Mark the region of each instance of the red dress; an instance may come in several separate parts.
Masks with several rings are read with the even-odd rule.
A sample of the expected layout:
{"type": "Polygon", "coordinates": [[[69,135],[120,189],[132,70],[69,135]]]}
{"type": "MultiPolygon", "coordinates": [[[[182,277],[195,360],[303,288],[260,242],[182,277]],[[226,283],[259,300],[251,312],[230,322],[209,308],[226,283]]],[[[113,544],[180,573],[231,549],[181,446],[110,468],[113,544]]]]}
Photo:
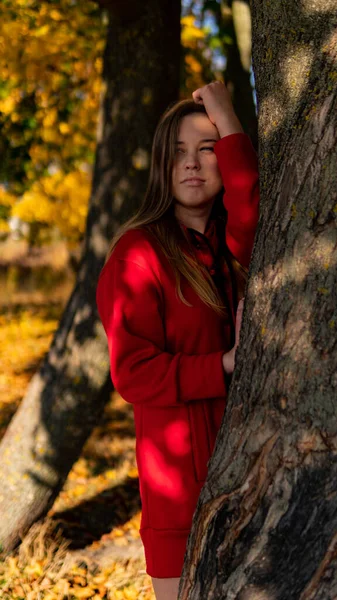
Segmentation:
{"type": "MultiPolygon", "coordinates": [[[[107,335],[112,381],[123,398],[133,404],[136,434],[136,455],[139,474],[142,514],[140,533],[144,545],[148,575],[155,577],[180,577],[182,569],[187,541],[197,500],[206,477],[207,467],[224,412],[227,391],[222,364],[222,354],[231,348],[229,321],[204,304],[186,281],[182,280],[182,293],[191,306],[182,303],[176,293],[176,282],[172,269],[152,234],[144,230],[131,230],[122,237],[100,274],[96,297],[98,310],[107,335]]],[[[224,203],[228,213],[226,228],[226,242],[233,255],[246,267],[249,263],[258,217],[258,176],[256,155],[249,139],[245,134],[232,134],[216,142],[215,150],[225,189],[224,203]]],[[[212,222],[205,233],[206,241],[200,233],[197,237],[198,258],[209,267],[211,250],[217,251],[218,240],[215,226],[212,222]]],[[[232,306],[231,282],[226,278],[227,296],[232,306]]]]}

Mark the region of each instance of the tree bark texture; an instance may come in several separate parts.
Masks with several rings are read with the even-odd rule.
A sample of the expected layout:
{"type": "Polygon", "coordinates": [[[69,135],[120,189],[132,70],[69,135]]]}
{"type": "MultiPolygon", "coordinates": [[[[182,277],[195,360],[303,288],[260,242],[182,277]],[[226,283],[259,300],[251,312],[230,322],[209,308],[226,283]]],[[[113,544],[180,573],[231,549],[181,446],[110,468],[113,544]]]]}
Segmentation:
{"type": "Polygon", "coordinates": [[[240,342],[225,415],[194,518],[180,588],[179,599],[282,600],[331,600],[337,597],[337,175],[337,0],[276,1],[253,0],[253,60],[258,101],[261,199],[260,219],[250,269],[240,342]]]}
{"type": "Polygon", "coordinates": [[[109,3],[110,13],[104,62],[104,86],[91,200],[89,208],[85,243],[76,283],[61,320],[50,349],[39,371],[33,378],[26,394],[6,433],[0,448],[0,541],[3,551],[11,550],[34,522],[48,511],[63,485],[68,473],[102,412],[111,388],[106,337],[97,313],[95,297],[97,279],[116,228],[129,216],[140,202],[146,187],[153,134],[158,120],[164,109],[179,96],[180,0],[149,1],[142,4],[142,11],[132,2],[109,3]]]}

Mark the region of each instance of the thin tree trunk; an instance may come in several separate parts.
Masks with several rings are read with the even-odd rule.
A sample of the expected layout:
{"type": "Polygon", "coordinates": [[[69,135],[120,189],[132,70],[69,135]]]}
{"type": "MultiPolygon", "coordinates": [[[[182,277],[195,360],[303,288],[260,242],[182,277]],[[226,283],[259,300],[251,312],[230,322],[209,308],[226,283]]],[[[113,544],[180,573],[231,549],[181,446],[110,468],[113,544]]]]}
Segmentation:
{"type": "Polygon", "coordinates": [[[337,54],[337,1],[269,2],[253,0],[253,53],[259,111],[259,133],[261,192],[261,214],[251,266],[245,306],[241,341],[226,412],[209,467],[209,474],[199,500],[189,541],[179,599],[282,600],[331,600],[337,597],[337,229],[337,92],[336,88],[337,54]]]}
{"type": "Polygon", "coordinates": [[[227,0],[222,2],[222,18],[226,24],[226,28],[230,30],[233,43],[226,45],[226,51],[227,61],[224,75],[226,83],[231,91],[232,99],[235,110],[245,131],[250,137],[255,147],[257,147],[257,118],[253,95],[253,89],[251,81],[251,13],[248,0],[227,0]]]}
{"type": "Polygon", "coordinates": [[[49,351],[40,370],[33,378],[26,394],[6,433],[0,448],[0,541],[4,552],[12,549],[36,519],[44,515],[52,505],[83,445],[101,415],[111,387],[106,337],[98,317],[95,300],[96,283],[111,239],[117,227],[133,210],[141,200],[147,181],[152,138],[159,116],[169,103],[177,99],[179,91],[180,15],[180,0],[149,1],[140,5],[131,1],[107,3],[112,6],[104,62],[104,84],[93,187],[88,216],[85,245],[76,283],[49,351]]]}

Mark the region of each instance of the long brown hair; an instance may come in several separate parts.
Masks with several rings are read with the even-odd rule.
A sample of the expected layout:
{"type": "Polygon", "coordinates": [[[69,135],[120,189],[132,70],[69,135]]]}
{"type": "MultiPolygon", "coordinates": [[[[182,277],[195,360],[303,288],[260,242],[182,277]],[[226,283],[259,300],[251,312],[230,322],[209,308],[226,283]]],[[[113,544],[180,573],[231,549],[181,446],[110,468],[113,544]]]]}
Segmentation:
{"type": "MultiPolygon", "coordinates": [[[[205,108],[191,100],[182,100],[167,109],[158,123],[153,140],[151,165],[148,186],[142,203],[136,214],[120,227],[113,239],[105,260],[107,262],[117,243],[126,232],[132,229],[145,229],[153,234],[171,265],[175,274],[178,296],[185,304],[189,304],[183,296],[181,286],[181,278],[184,277],[202,300],[219,314],[227,313],[220,294],[205,266],[198,261],[192,244],[185,234],[174,215],[174,200],[171,189],[172,172],[180,122],[183,117],[193,113],[202,113],[207,115],[205,108]]],[[[233,284],[237,287],[238,296],[242,297],[247,277],[247,272],[230,253],[229,249],[225,247],[222,259],[226,261],[235,280],[233,284]]],[[[223,223],[222,235],[225,240],[225,226],[226,212],[222,202],[223,189],[215,199],[212,210],[211,218],[216,218],[221,229],[223,223]]]]}

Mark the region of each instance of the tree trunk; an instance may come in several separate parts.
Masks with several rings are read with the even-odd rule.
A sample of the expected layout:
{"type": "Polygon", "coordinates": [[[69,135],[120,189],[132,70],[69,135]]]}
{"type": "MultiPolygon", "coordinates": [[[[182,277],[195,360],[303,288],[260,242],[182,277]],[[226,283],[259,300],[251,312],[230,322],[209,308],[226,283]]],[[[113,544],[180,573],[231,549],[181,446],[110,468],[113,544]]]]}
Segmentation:
{"type": "Polygon", "coordinates": [[[146,186],[153,133],[159,117],[168,104],[179,97],[180,0],[149,0],[140,7],[133,1],[110,3],[111,10],[104,61],[104,83],[92,195],[89,209],[84,249],[76,283],[49,351],[40,370],[33,378],[26,394],[6,433],[0,448],[0,541],[4,551],[9,551],[17,544],[33,522],[48,511],[63,485],[68,473],[102,412],[111,388],[106,337],[96,310],[95,294],[97,279],[112,237],[118,225],[132,212],[141,199],[146,186]]]}
{"type": "Polygon", "coordinates": [[[222,18],[233,39],[233,44],[226,45],[226,50],[227,62],[224,77],[232,96],[233,105],[243,127],[245,132],[250,136],[255,147],[257,147],[257,118],[253,95],[253,90],[251,80],[251,13],[248,0],[227,0],[222,2],[222,18]]]}
{"type": "Polygon", "coordinates": [[[337,92],[336,88],[337,28],[337,0],[266,2],[253,0],[253,60],[258,97],[261,192],[261,210],[246,296],[241,340],[225,415],[194,518],[181,584],[179,599],[284,600],[331,600],[337,597],[337,229],[337,92]]]}

